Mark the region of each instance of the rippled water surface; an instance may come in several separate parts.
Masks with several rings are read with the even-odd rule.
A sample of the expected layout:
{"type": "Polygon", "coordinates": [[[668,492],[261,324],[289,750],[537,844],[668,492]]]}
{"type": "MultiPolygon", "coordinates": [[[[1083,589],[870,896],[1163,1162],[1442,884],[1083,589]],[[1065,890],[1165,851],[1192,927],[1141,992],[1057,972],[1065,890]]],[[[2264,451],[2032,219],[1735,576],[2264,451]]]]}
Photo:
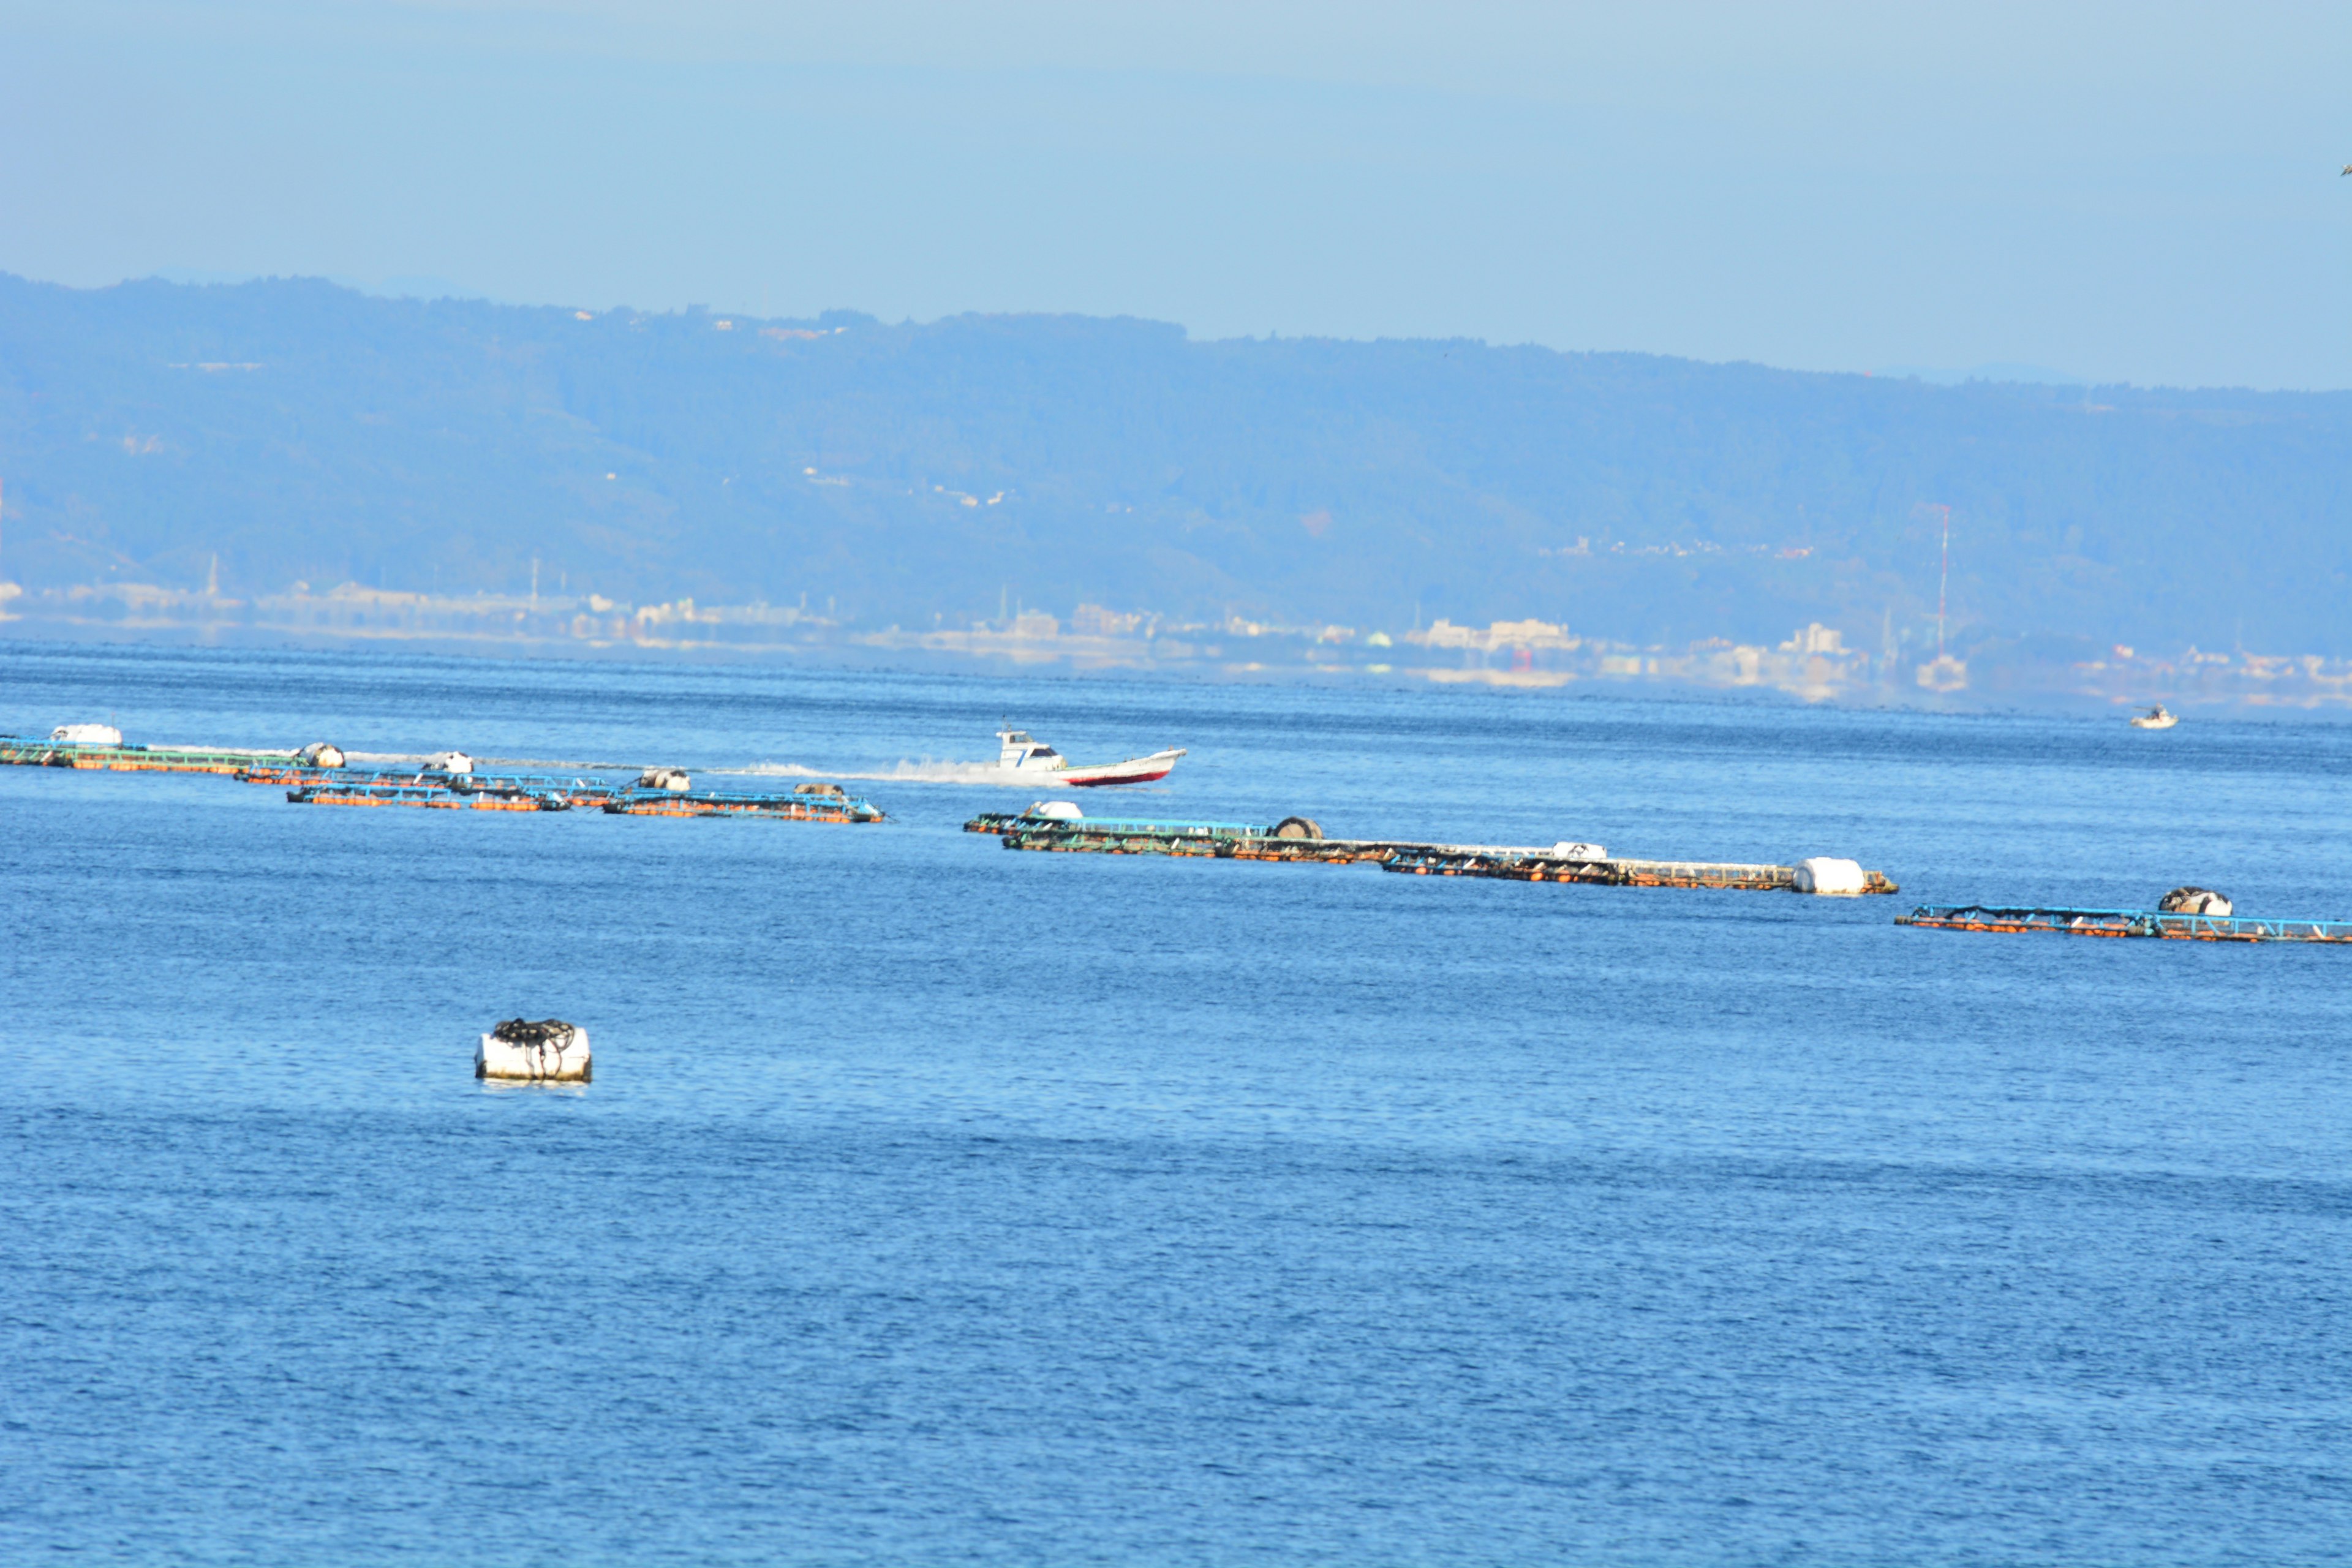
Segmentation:
{"type": "Polygon", "coordinates": [[[1904,884],[1900,900],[1521,886],[1339,868],[1008,853],[960,824],[1030,795],[909,777],[856,785],[892,817],[877,827],[306,807],[219,777],[0,771],[0,1560],[219,1563],[2305,1563],[2352,1557],[2351,951],[1926,933],[1890,923],[1916,900],[2142,905],[2183,880],[2222,887],[2246,912],[2352,917],[2352,731],[2330,725],[1948,716],[1591,696],[1337,690],[0,645],[0,731],[112,716],[133,739],[737,767],[946,775],[1008,714],[1084,761],[1189,746],[1168,784],[1118,797],[1126,812],[1262,821],[1304,811],[1335,835],[1604,844],[1621,854],[1756,859],[1850,854],[1904,884]],[[598,1076],[584,1090],[487,1089],[470,1078],[471,1037],[517,1012],[587,1024],[598,1076]]]}

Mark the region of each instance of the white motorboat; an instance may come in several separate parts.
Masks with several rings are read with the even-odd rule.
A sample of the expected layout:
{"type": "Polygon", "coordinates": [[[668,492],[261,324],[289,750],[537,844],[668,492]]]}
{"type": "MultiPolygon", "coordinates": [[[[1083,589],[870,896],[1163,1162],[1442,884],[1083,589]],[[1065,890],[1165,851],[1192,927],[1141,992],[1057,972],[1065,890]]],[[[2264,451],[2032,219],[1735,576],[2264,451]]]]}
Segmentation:
{"type": "Polygon", "coordinates": [[[2133,727],[2147,730],[2165,730],[2174,727],[2179,721],[2178,717],[2159,704],[2150,709],[2146,714],[2134,716],[2129,721],[2133,727]]]}
{"type": "Polygon", "coordinates": [[[1151,782],[1166,777],[1185,749],[1165,750],[1145,756],[1106,764],[1074,765],[1055,749],[1033,739],[1026,731],[1008,729],[997,732],[1001,744],[999,769],[1055,784],[1085,787],[1151,782]]]}

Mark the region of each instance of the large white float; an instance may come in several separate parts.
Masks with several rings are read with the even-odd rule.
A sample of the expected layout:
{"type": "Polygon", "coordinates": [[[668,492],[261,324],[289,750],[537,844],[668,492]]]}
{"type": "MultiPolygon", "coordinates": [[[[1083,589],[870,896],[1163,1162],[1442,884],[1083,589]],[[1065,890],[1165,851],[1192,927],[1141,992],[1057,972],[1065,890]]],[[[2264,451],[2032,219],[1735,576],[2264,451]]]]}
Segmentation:
{"type": "Polygon", "coordinates": [[[556,1019],[531,1021],[518,1018],[503,1021],[479,1037],[475,1066],[477,1079],[512,1081],[550,1082],[588,1082],[593,1075],[589,1036],[584,1028],[556,1019]]]}
{"type": "Polygon", "coordinates": [[[2158,900],[2158,910],[2163,913],[2191,914],[2227,918],[2233,915],[2233,902],[2223,893],[2189,884],[2173,889],[2158,900]]]}
{"type": "Polygon", "coordinates": [[[1813,857],[1800,860],[1794,869],[1794,889],[1801,893],[1832,896],[1860,896],[1870,890],[1867,872],[1854,860],[1841,858],[1813,857]]]}

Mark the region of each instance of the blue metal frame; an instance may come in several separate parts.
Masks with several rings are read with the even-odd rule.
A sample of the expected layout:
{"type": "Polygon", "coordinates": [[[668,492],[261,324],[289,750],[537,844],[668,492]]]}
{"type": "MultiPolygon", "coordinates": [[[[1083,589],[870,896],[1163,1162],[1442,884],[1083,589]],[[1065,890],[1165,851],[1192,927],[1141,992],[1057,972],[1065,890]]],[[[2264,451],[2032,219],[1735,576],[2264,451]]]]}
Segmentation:
{"type": "Polygon", "coordinates": [[[2352,921],[2206,915],[2146,910],[1974,905],[1919,906],[1895,923],[1933,929],[2018,932],[2041,931],[2102,937],[2142,937],[2202,941],[2352,942],[2352,921]]]}
{"type": "Polygon", "coordinates": [[[1241,839],[1271,837],[1275,832],[1271,825],[1196,821],[1165,821],[1098,817],[1066,818],[991,813],[981,816],[966,825],[968,830],[1015,834],[1101,835],[1177,838],[1203,837],[1241,839]]]}
{"type": "Polygon", "coordinates": [[[482,799],[531,802],[538,810],[571,810],[572,802],[561,790],[522,787],[455,788],[444,784],[425,784],[404,778],[395,782],[377,783],[363,779],[325,781],[289,788],[287,798],[290,804],[314,804],[322,795],[359,796],[373,802],[398,805],[425,805],[436,800],[465,802],[482,799]]]}
{"type": "Polygon", "coordinates": [[[627,804],[646,802],[706,804],[725,807],[740,807],[752,814],[788,815],[786,808],[795,808],[812,815],[840,813],[854,820],[886,821],[887,816],[862,796],[783,793],[699,791],[675,791],[633,785],[613,791],[605,810],[625,815],[627,804]]]}

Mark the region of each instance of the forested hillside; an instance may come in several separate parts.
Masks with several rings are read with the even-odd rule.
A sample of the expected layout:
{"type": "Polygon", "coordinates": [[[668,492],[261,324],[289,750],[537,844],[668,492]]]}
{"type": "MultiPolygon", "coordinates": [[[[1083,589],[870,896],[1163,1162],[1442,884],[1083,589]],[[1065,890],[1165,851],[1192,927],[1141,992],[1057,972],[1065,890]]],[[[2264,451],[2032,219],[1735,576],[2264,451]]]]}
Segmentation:
{"type": "Polygon", "coordinates": [[[1066,616],[1080,600],[1202,620],[1228,615],[1398,630],[1428,619],[1538,618],[1632,641],[1777,637],[1811,619],[1842,627],[1856,647],[1933,637],[1942,511],[1949,507],[1955,637],[2027,636],[2350,652],[2352,395],[1960,386],[1453,342],[1190,341],[1180,328],[1126,320],[975,317],[896,326],[845,313],[806,322],[382,300],[313,281],[76,290],[0,277],[0,576],[33,586],[142,580],[238,594],[340,583],[440,592],[543,584],[614,597],[825,605],[859,625],[961,625],[1014,602],[1066,616]]]}

